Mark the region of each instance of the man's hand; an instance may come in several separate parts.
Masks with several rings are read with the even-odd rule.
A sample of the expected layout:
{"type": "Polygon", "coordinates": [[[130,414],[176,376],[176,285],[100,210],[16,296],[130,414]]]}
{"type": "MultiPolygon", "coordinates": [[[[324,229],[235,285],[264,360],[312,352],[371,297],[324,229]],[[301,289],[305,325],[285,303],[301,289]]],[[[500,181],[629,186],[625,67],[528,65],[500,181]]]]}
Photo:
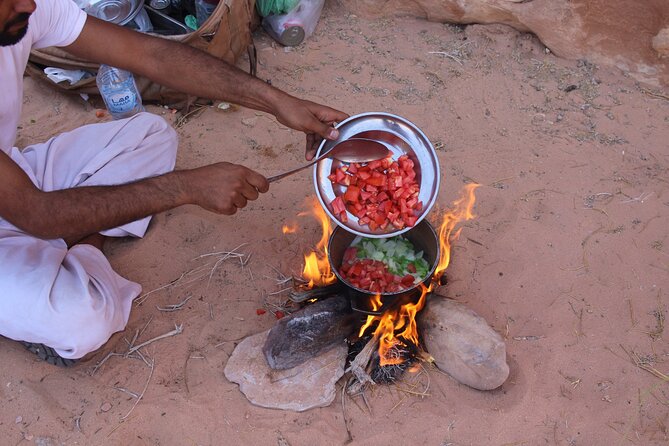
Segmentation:
{"type": "Polygon", "coordinates": [[[248,201],[257,199],[260,193],[268,192],[269,184],[263,176],[243,166],[229,163],[223,162],[191,170],[180,172],[181,185],[188,197],[188,201],[210,211],[226,215],[233,215],[240,209],[246,206],[248,201]]]}
{"type": "Polygon", "coordinates": [[[275,112],[278,121],[287,126],[297,130],[303,131],[306,135],[306,148],[305,155],[307,160],[312,160],[322,139],[335,140],[340,132],[332,126],[336,123],[342,121],[348,117],[346,113],[309,101],[303,100],[290,96],[286,96],[284,100],[278,104],[278,108],[275,112]]]}

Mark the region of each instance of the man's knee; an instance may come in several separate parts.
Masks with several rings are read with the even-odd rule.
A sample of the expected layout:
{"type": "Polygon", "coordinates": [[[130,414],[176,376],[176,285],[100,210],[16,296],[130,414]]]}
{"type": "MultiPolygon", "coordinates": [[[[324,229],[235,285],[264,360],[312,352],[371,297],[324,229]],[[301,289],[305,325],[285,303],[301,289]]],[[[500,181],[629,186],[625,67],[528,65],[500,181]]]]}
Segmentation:
{"type": "Polygon", "coordinates": [[[166,120],[159,116],[148,112],[141,112],[129,119],[136,120],[144,129],[148,129],[145,141],[147,145],[160,154],[160,159],[164,164],[164,172],[171,171],[174,167],[176,160],[176,156],[178,145],[178,134],[166,120]]]}
{"type": "Polygon", "coordinates": [[[78,359],[98,349],[107,342],[113,333],[119,331],[119,327],[112,326],[106,318],[104,312],[96,311],[82,312],[76,315],[69,315],[60,321],[54,321],[51,334],[51,340],[43,343],[55,349],[62,358],[73,359],[78,359]]]}

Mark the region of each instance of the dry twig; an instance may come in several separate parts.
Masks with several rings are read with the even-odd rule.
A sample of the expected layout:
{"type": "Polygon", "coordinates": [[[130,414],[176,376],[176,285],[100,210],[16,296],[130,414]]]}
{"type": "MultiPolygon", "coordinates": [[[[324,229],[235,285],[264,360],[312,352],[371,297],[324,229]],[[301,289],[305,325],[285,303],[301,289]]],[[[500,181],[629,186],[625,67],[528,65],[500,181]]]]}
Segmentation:
{"type": "Polygon", "coordinates": [[[133,405],[126,415],[121,418],[121,421],[124,421],[130,415],[144,395],[147,389],[153,374],[155,367],[155,359],[150,360],[150,372],[144,387],[142,391],[138,396],[135,401],[133,405]]]}
{"type": "Polygon", "coordinates": [[[126,354],[126,356],[134,352],[139,350],[141,348],[154,342],[162,339],[180,334],[183,330],[183,324],[179,325],[175,325],[175,329],[171,331],[148,340],[136,346],[131,347],[126,354]]]}
{"type": "Polygon", "coordinates": [[[160,311],[168,312],[172,312],[180,310],[192,297],[192,294],[189,294],[184,300],[177,304],[172,304],[168,305],[165,307],[156,306],[156,308],[160,311]]]}
{"type": "Polygon", "coordinates": [[[628,355],[633,364],[642,369],[650,373],[660,379],[664,381],[669,383],[669,375],[663,373],[658,370],[652,366],[652,362],[647,358],[643,358],[639,356],[636,352],[632,351],[628,351],[620,344],[621,349],[628,355]]]}

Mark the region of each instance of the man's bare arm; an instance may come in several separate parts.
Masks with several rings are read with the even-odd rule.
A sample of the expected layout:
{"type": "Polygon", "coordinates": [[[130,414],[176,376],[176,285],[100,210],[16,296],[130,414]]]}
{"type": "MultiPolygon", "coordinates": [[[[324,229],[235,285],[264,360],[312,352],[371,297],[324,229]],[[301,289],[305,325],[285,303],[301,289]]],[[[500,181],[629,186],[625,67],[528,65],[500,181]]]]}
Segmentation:
{"type": "Polygon", "coordinates": [[[220,163],[196,169],[172,172],[167,174],[117,186],[97,186],[73,188],[50,192],[44,192],[35,187],[29,178],[4,152],[0,152],[0,216],[30,234],[44,239],[82,237],[185,204],[196,204],[208,210],[228,215],[234,214],[238,208],[244,207],[248,200],[255,200],[260,192],[267,192],[268,185],[264,177],[244,167],[227,163],[220,163]]]}
{"type": "Polygon", "coordinates": [[[93,17],[88,17],[82,32],[75,42],[65,49],[78,57],[127,69],[168,87],[197,96],[228,101],[247,107],[273,114],[283,124],[310,135],[316,134],[323,138],[334,139],[338,133],[332,127],[332,123],[344,120],[349,116],[342,112],[313,102],[302,100],[283,92],[229,64],[189,45],[141,33],[102,21],[93,17]]]}

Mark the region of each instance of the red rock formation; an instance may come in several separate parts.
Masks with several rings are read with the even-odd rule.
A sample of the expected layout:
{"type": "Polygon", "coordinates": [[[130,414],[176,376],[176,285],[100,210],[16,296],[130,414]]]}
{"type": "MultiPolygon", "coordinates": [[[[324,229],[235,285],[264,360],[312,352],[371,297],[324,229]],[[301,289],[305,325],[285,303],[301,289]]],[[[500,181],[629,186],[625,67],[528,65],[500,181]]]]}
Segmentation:
{"type": "Polygon", "coordinates": [[[431,21],[467,24],[474,23],[500,23],[509,25],[519,30],[533,32],[552,51],[558,56],[570,59],[586,59],[602,65],[614,65],[645,82],[669,85],[669,10],[669,0],[645,0],[641,2],[625,0],[339,0],[347,9],[358,16],[368,18],[407,16],[421,17],[431,21]]]}

